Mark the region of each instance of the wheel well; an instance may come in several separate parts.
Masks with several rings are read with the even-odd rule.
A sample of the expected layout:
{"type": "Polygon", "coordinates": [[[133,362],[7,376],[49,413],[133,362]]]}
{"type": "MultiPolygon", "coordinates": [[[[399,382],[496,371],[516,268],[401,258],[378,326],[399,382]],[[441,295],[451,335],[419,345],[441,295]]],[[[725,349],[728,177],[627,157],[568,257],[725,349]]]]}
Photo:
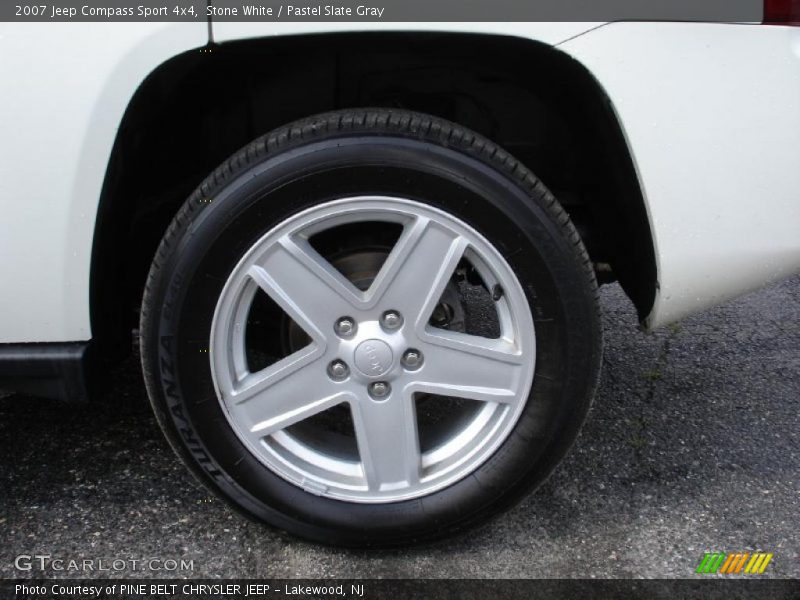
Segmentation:
{"type": "Polygon", "coordinates": [[[218,164],[254,138],[292,120],[328,110],[367,106],[400,107],[440,116],[476,130],[514,154],[546,184],[565,207],[583,237],[601,280],[618,279],[643,318],[650,311],[656,288],[656,269],[651,235],[636,173],[617,119],[598,83],[582,65],[550,46],[513,38],[479,35],[415,33],[362,33],[276,38],[222,44],[175,57],[155,70],[138,89],[121,123],[107,171],[98,216],[92,260],[91,306],[93,337],[113,357],[130,348],[130,331],[138,326],[137,314],[147,271],[161,237],[183,201],[218,164]]]}

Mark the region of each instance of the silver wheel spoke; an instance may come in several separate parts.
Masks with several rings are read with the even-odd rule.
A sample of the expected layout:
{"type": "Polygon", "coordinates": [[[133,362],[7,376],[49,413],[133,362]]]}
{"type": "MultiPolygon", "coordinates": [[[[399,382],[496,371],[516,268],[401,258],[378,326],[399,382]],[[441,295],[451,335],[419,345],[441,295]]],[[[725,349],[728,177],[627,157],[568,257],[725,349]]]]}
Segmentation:
{"type": "Polygon", "coordinates": [[[260,372],[248,375],[230,395],[232,413],[246,425],[254,438],[259,439],[271,434],[347,400],[350,396],[327,378],[324,367],[317,361],[287,373],[287,368],[277,368],[281,362],[260,372]]]}
{"type": "Polygon", "coordinates": [[[354,423],[359,452],[367,481],[370,490],[385,491],[407,487],[415,484],[419,481],[420,467],[420,457],[416,419],[411,398],[394,398],[381,402],[370,401],[360,403],[354,407],[354,423]]]}
{"type": "Polygon", "coordinates": [[[425,337],[424,352],[426,359],[425,366],[412,386],[414,390],[475,400],[511,404],[526,399],[520,397],[519,390],[521,383],[520,378],[525,372],[524,358],[511,344],[501,339],[489,339],[461,333],[440,331],[436,333],[430,333],[425,337]]]}
{"type": "Polygon", "coordinates": [[[277,304],[315,340],[324,339],[337,318],[349,313],[358,300],[357,289],[343,278],[341,274],[311,249],[307,242],[296,243],[287,236],[271,247],[258,263],[250,267],[248,274],[277,304]]]}
{"type": "Polygon", "coordinates": [[[413,316],[416,323],[426,323],[465,250],[468,241],[454,232],[425,217],[418,217],[406,228],[382,267],[368,293],[373,301],[378,301],[385,306],[413,316]]]}

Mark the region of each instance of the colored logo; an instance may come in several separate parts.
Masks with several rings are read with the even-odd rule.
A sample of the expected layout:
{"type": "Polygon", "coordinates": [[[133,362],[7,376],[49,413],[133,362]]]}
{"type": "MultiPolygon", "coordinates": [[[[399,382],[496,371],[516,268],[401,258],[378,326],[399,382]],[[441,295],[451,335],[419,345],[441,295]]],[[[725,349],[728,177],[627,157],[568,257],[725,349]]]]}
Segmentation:
{"type": "Polygon", "coordinates": [[[772,559],[774,553],[732,553],[716,552],[714,553],[706,553],[697,568],[695,573],[710,574],[762,574],[772,559]]]}

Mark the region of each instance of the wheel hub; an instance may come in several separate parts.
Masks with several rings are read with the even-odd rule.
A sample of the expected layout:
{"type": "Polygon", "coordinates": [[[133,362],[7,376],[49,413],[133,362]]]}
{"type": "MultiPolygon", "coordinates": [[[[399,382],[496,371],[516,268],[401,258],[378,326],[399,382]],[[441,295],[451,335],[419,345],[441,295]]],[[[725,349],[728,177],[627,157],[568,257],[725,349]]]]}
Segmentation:
{"type": "Polygon", "coordinates": [[[382,376],[392,368],[394,359],[392,349],[387,343],[380,339],[372,338],[359,343],[354,353],[354,363],[358,369],[364,376],[373,378],[382,376]]]}

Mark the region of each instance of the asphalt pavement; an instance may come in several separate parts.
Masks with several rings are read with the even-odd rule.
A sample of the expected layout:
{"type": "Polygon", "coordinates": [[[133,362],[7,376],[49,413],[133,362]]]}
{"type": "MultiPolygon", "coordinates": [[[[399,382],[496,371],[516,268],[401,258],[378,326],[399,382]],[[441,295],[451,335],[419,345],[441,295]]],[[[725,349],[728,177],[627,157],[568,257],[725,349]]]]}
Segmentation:
{"type": "Polygon", "coordinates": [[[691,577],[706,551],[775,553],[763,577],[800,577],[800,276],[649,334],[639,332],[631,305],[616,285],[602,291],[606,339],[602,381],[586,425],[568,457],[544,485],[515,508],[483,528],[435,546],[394,551],[348,551],[302,542],[240,517],[199,487],[174,456],[152,418],[134,358],[115,372],[102,404],[78,408],[19,395],[0,394],[0,577],[87,576],[93,573],[67,570],[70,561],[92,560],[96,568],[125,560],[98,576],[303,578],[576,577],[691,577]],[[19,555],[51,555],[44,572],[19,555]],[[60,572],[53,569],[52,559],[64,560],[60,572]]]}

